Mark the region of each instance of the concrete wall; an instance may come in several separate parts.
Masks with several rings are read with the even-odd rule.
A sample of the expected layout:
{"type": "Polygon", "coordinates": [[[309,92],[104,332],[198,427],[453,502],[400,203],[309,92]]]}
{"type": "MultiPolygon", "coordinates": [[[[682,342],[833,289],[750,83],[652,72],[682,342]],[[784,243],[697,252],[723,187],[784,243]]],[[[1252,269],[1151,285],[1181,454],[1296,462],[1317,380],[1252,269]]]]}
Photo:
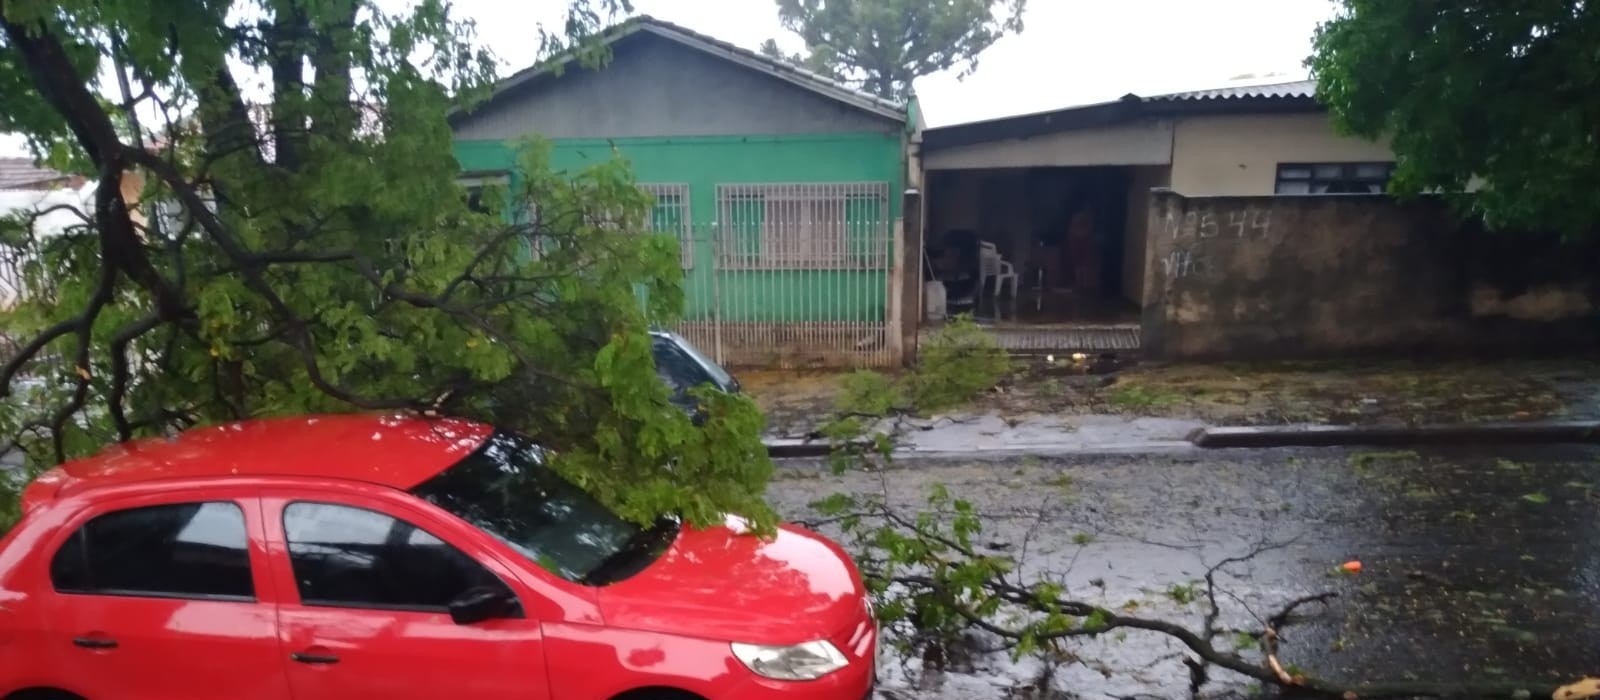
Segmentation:
{"type": "Polygon", "coordinates": [[[1144,298],[1145,257],[1151,189],[1168,187],[1171,175],[1171,168],[1162,166],[1144,166],[1129,168],[1129,180],[1127,198],[1126,232],[1124,240],[1122,286],[1123,297],[1135,303],[1142,303],[1144,298]]]}
{"type": "Polygon", "coordinates": [[[1335,133],[1327,115],[1320,113],[1229,115],[1186,117],[1177,123],[1173,135],[1171,189],[1188,196],[1249,196],[1274,194],[1278,163],[1319,162],[1386,162],[1395,159],[1388,144],[1341,136],[1335,133]]]}
{"type": "Polygon", "coordinates": [[[1510,232],[1487,233],[1459,223],[1440,201],[1426,200],[1403,204],[1381,196],[1239,197],[1192,198],[1161,191],[1152,197],[1145,271],[1144,348],[1148,355],[1171,358],[1338,356],[1365,352],[1547,350],[1595,346],[1600,326],[1600,290],[1593,274],[1593,261],[1600,258],[1600,244],[1576,248],[1552,236],[1510,232]]]}
{"type": "Polygon", "coordinates": [[[800,134],[903,131],[903,124],[861,110],[767,74],[648,33],[641,33],[617,43],[610,64],[598,70],[574,68],[561,75],[540,78],[525,86],[515,88],[482,105],[455,124],[456,138],[471,140],[505,140],[535,133],[554,139],[800,134]]]}
{"type": "Polygon", "coordinates": [[[976,144],[931,152],[926,155],[925,166],[929,170],[1112,165],[1166,165],[1172,159],[1173,124],[1165,120],[1151,120],[1143,122],[1099,128],[1069,130],[1026,139],[1014,139],[976,144]]]}

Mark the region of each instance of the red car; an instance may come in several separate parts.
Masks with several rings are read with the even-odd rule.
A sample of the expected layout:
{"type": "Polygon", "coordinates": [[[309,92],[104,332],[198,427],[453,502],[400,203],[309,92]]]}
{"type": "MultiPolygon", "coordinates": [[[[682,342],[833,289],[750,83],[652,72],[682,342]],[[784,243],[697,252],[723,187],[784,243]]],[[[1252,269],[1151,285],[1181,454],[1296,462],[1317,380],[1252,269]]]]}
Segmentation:
{"type": "Polygon", "coordinates": [[[836,543],[787,525],[769,541],[739,534],[740,521],[698,531],[666,518],[647,529],[623,520],[543,466],[541,449],[522,437],[465,421],[369,416],[338,416],[254,421],[193,431],[175,439],[130,443],[44,473],[24,491],[24,519],[0,543],[0,700],[696,700],[861,700],[872,691],[878,631],[858,571],[836,543]]]}

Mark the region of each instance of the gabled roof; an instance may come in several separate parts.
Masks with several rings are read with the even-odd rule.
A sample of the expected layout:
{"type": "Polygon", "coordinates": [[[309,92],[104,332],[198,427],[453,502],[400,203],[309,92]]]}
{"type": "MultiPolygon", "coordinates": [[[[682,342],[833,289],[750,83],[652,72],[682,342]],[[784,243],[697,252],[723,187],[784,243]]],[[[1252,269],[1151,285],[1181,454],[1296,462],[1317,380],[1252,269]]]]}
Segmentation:
{"type": "Polygon", "coordinates": [[[1130,93],[1115,101],[940,127],[924,131],[923,148],[934,150],[1008,139],[1026,138],[1075,129],[1099,127],[1130,123],[1141,119],[1206,114],[1286,113],[1316,111],[1324,109],[1315,99],[1316,81],[1307,80],[1279,83],[1218,88],[1165,94],[1143,97],[1130,93]]]}
{"type": "MultiPolygon", "coordinates": [[[[651,16],[639,15],[605,30],[598,36],[602,45],[611,46],[627,38],[644,33],[654,35],[769,75],[864,111],[903,123],[908,118],[905,105],[859,90],[827,77],[794,65],[651,16]]],[[[501,81],[481,108],[501,95],[557,70],[566,68],[578,60],[577,54],[569,53],[520,71],[501,81]]],[[[452,117],[461,115],[463,110],[453,110],[452,117]]]]}

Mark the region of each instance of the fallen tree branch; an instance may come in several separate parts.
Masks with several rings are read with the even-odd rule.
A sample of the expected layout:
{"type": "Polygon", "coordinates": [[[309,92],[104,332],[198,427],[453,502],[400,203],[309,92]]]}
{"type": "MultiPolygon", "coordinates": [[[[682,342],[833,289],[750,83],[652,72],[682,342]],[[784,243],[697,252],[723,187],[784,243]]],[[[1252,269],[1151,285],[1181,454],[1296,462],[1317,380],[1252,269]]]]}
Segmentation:
{"type": "MultiPolygon", "coordinates": [[[[1288,669],[1278,656],[1282,630],[1293,623],[1294,615],[1308,604],[1327,604],[1338,597],[1338,592],[1328,591],[1293,598],[1266,619],[1260,636],[1263,658],[1258,662],[1219,648],[1214,641],[1219,615],[1214,597],[1199,631],[1173,621],[1130,614],[1069,597],[1061,587],[1030,586],[1007,575],[1008,566],[989,567],[989,575],[976,583],[966,579],[975,560],[994,560],[964,543],[960,537],[941,531],[926,514],[910,518],[877,501],[859,512],[833,515],[831,522],[853,523],[875,518],[889,530],[925,543],[927,552],[910,561],[868,554],[857,561],[872,590],[893,591],[892,597],[907,600],[934,600],[969,627],[1000,639],[999,649],[1018,649],[1026,639],[1031,646],[1072,638],[1098,637],[1124,629],[1160,634],[1181,643],[1194,657],[1184,661],[1190,668],[1191,683],[1205,683],[1205,667],[1219,667],[1256,681],[1310,696],[1356,700],[1397,700],[1414,698],[1522,700],[1557,697],[1558,687],[1546,681],[1343,683],[1288,669]],[[1064,617],[1078,620],[1073,626],[1042,627],[1039,621],[1064,617]],[[1010,609],[994,607],[996,601],[1010,609]]],[[[1241,563],[1265,550],[1289,545],[1279,542],[1247,555],[1226,558],[1208,571],[1207,583],[1214,596],[1218,589],[1214,574],[1229,564],[1241,563]]],[[[1588,687],[1574,684],[1572,693],[1588,687]]],[[[873,535],[859,539],[871,543],[873,535]]]]}

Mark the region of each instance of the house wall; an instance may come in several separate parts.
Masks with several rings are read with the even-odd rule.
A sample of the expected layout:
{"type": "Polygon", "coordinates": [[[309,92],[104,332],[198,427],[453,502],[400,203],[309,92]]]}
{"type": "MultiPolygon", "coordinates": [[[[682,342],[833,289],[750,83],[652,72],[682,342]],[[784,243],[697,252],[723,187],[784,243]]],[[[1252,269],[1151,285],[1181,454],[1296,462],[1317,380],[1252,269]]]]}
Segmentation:
{"type": "Polygon", "coordinates": [[[871,114],[778,78],[651,34],[641,33],[616,43],[610,64],[600,69],[571,68],[561,75],[541,77],[505,93],[455,121],[456,138],[468,140],[505,140],[536,133],[550,139],[576,139],[879,132],[900,135],[904,123],[871,114]]]}
{"type": "MultiPolygon", "coordinates": [[[[886,315],[887,279],[884,271],[745,271],[713,277],[713,237],[717,220],[716,186],[722,183],[888,182],[888,197],[884,205],[888,223],[899,217],[902,203],[902,143],[898,134],[860,133],[851,134],[740,136],[595,140],[567,139],[553,142],[552,162],[557,169],[577,169],[607,161],[614,152],[629,163],[638,182],[687,184],[690,192],[690,217],[694,230],[692,267],[685,271],[686,317],[704,317],[721,298],[721,318],[727,320],[882,322],[886,315]]],[[[502,141],[457,141],[457,157],[464,171],[512,170],[517,154],[512,144],[502,141]]]]}
{"type": "Polygon", "coordinates": [[[1144,353],[1161,358],[1261,358],[1345,356],[1356,353],[1582,349],[1596,346],[1600,333],[1600,286],[1591,272],[1600,244],[1568,245],[1555,236],[1508,232],[1490,233],[1459,223],[1442,202],[1429,199],[1403,204],[1382,196],[1286,196],[1189,198],[1169,191],[1155,193],[1148,213],[1143,326],[1144,353]]]}
{"type": "Polygon", "coordinates": [[[1063,131],[1031,138],[989,142],[934,151],[925,155],[925,167],[930,170],[1117,165],[1165,165],[1172,161],[1173,124],[1166,120],[1150,120],[1144,122],[1106,127],[1063,131]]]}
{"type": "Polygon", "coordinates": [[[733,184],[884,183],[887,193],[882,205],[884,247],[901,213],[906,176],[906,121],[875,114],[724,57],[641,31],[614,44],[610,63],[598,71],[574,67],[561,74],[538,77],[453,120],[458,161],[465,171],[513,171],[517,140],[534,133],[552,142],[554,168],[574,170],[619,157],[627,161],[639,183],[687,185],[690,203],[689,261],[684,280],[687,322],[718,320],[722,329],[743,325],[744,330],[728,333],[729,342],[756,340],[757,348],[729,349],[728,362],[748,362],[782,364],[810,364],[810,357],[793,356],[787,345],[818,342],[818,334],[832,334],[831,358],[856,345],[863,330],[888,320],[888,269],[756,270],[716,269],[715,239],[720,231],[716,187],[733,184]]]}
{"type": "Polygon", "coordinates": [[[1171,189],[1188,196],[1252,196],[1274,194],[1277,164],[1291,162],[1341,162],[1392,161],[1395,157],[1386,142],[1374,142],[1336,134],[1327,114],[1317,113],[1226,115],[1187,117],[1178,121],[1173,132],[1171,189]]]}

